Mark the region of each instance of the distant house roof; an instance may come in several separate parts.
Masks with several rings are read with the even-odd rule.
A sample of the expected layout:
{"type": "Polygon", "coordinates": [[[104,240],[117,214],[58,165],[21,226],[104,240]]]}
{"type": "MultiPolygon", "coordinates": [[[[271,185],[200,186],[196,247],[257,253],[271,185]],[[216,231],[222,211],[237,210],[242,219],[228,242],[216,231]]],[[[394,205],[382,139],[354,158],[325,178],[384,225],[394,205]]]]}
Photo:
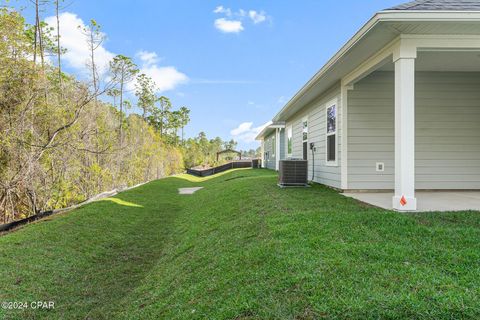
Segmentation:
{"type": "Polygon", "coordinates": [[[219,160],[219,156],[222,154],[229,153],[237,153],[235,154],[239,155],[240,161],[242,157],[242,153],[239,151],[234,150],[230,148],[227,149],[223,150],[216,153],[216,158],[217,162],[219,160]]]}
{"type": "Polygon", "coordinates": [[[406,10],[429,11],[480,11],[480,0],[418,0],[409,2],[387,9],[386,10],[406,10]]]}
{"type": "Polygon", "coordinates": [[[228,148],[230,149],[227,149],[217,152],[217,155],[227,153],[234,153],[242,155],[241,154],[241,152],[233,149],[228,148]]]}

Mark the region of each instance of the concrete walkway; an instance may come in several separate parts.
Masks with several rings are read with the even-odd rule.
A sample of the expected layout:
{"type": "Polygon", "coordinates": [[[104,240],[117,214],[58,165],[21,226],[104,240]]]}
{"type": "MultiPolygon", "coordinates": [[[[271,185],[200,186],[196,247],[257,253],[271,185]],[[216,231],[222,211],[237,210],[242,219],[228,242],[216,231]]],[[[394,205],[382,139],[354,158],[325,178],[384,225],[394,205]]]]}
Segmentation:
{"type": "Polygon", "coordinates": [[[185,195],[189,195],[193,194],[199,190],[203,189],[203,187],[193,187],[189,188],[178,188],[179,194],[185,195]]]}
{"type": "MultiPolygon", "coordinates": [[[[416,191],[417,203],[417,212],[436,211],[462,211],[475,210],[480,211],[480,191],[458,191],[452,192],[434,191],[430,192],[424,191],[416,191]]],[[[368,192],[364,193],[344,193],[343,196],[351,197],[360,201],[385,209],[392,210],[392,201],[393,193],[381,193],[368,192]]]]}

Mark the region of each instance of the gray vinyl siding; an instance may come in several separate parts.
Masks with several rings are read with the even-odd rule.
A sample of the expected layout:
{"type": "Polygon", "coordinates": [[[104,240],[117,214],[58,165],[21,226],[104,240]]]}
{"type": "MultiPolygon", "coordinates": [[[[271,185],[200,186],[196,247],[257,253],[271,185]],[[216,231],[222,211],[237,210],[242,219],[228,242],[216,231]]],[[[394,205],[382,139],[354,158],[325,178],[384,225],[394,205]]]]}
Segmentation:
{"type": "MultiPolygon", "coordinates": [[[[292,158],[303,158],[303,131],[302,122],[304,117],[308,116],[308,143],[313,142],[316,147],[316,151],[313,157],[310,148],[307,153],[309,172],[308,176],[310,181],[312,178],[312,167],[314,164],[314,174],[313,181],[337,188],[341,188],[341,171],[340,167],[341,159],[341,115],[342,111],[341,104],[340,85],[339,83],[322,94],[311,103],[307,105],[291,118],[287,120],[285,133],[289,126],[292,126],[292,158]],[[337,98],[337,166],[326,166],[326,104],[333,100],[337,98]]],[[[286,151],[288,141],[285,137],[283,144],[286,151]]]]}
{"type": "Polygon", "coordinates": [[[270,155],[268,159],[265,159],[265,167],[271,169],[275,170],[276,168],[276,158],[275,141],[274,136],[275,138],[275,132],[274,132],[264,138],[264,152],[267,153],[268,151],[269,155],[270,155]]]}
{"type": "Polygon", "coordinates": [[[394,77],[393,72],[375,72],[354,84],[354,90],[348,90],[348,172],[348,189],[394,189],[394,77]],[[376,172],[376,162],[383,162],[385,166],[385,172],[376,172]]]}
{"type": "Polygon", "coordinates": [[[286,136],[285,138],[286,133],[285,129],[281,129],[279,134],[280,138],[280,153],[279,151],[280,160],[286,159],[286,136]]]}
{"type": "MultiPolygon", "coordinates": [[[[416,124],[415,159],[416,189],[480,189],[480,73],[468,72],[416,72],[416,124]]],[[[348,189],[394,189],[394,76],[393,72],[375,72],[354,85],[354,90],[348,92],[348,189]],[[385,172],[376,172],[376,162],[385,162],[385,172]]]]}

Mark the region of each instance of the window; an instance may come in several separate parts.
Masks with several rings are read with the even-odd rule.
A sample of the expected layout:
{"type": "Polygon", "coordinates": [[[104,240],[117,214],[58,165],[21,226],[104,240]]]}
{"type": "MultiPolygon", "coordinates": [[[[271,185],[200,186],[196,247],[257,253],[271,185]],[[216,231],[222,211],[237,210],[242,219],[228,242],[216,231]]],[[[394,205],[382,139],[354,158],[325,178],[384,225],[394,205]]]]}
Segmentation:
{"type": "Polygon", "coordinates": [[[308,141],[308,119],[306,118],[304,118],[302,122],[303,132],[302,130],[303,134],[303,142],[308,141]]]}
{"type": "Polygon", "coordinates": [[[327,164],[336,165],[337,157],[337,139],[336,135],[337,125],[337,108],[336,103],[326,108],[326,150],[327,150],[326,154],[326,158],[327,164]]]}
{"type": "Polygon", "coordinates": [[[303,148],[303,158],[304,160],[308,160],[308,118],[305,117],[302,121],[302,125],[303,129],[302,133],[303,135],[303,144],[302,142],[303,148]]]}
{"type": "Polygon", "coordinates": [[[275,137],[272,137],[271,139],[271,143],[272,157],[275,157],[276,149],[276,142],[275,137]]]}
{"type": "Polygon", "coordinates": [[[291,156],[292,154],[292,144],[293,130],[292,126],[289,126],[287,130],[287,152],[288,156],[291,156]]]}

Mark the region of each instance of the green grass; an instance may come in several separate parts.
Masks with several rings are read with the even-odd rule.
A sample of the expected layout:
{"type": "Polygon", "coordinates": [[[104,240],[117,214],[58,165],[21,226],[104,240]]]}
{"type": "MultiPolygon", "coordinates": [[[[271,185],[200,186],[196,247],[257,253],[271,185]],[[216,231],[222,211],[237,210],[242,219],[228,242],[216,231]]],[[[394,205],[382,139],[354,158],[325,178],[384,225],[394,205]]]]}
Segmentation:
{"type": "Polygon", "coordinates": [[[276,173],[266,170],[238,170],[210,179],[191,179],[181,176],[160,180],[120,194],[112,200],[95,202],[72,212],[35,223],[0,238],[0,301],[55,301],[55,310],[0,311],[0,318],[71,319],[386,319],[480,319],[480,212],[401,214],[368,207],[320,185],[305,189],[281,189],[276,186],[276,173]],[[177,188],[199,186],[205,187],[193,195],[177,195],[177,188]]]}

